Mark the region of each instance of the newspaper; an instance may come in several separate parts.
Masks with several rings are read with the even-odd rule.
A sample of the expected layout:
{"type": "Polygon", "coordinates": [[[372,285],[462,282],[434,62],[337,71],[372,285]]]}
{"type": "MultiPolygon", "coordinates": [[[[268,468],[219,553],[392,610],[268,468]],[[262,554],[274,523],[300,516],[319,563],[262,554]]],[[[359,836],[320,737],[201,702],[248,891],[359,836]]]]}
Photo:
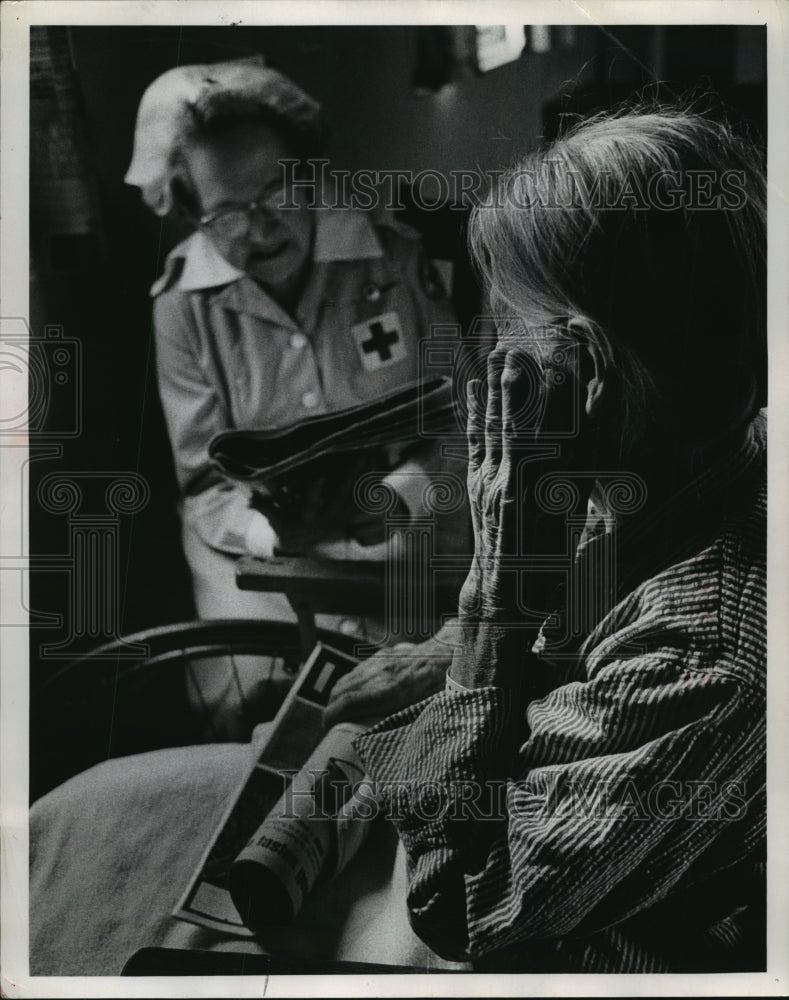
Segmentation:
{"type": "MultiPolygon", "coordinates": [[[[347,805],[352,798],[336,786],[338,776],[351,789],[362,774],[352,750],[351,739],[365,727],[344,723],[325,733],[321,716],[335,682],[354,667],[359,660],[318,642],[276,716],[259,757],[243,779],[202,858],[199,867],[173,914],[180,919],[243,937],[253,937],[253,931],[244,923],[228,888],[232,864],[248,846],[264,836],[270,846],[275,836],[290,837],[289,831],[275,820],[290,803],[281,801],[292,781],[297,792],[291,798],[303,812],[310,791],[321,796],[325,783],[316,786],[311,775],[323,769],[332,773],[332,793],[337,798],[331,811],[322,797],[317,803],[327,816],[347,805]],[[261,822],[271,815],[275,827],[263,832],[261,822]]],[[[292,915],[327,864],[336,872],[352,853],[347,835],[342,837],[342,848],[330,834],[325,823],[309,821],[311,827],[322,827],[320,834],[307,834],[310,851],[295,856],[306,867],[303,874],[298,863],[290,868],[286,891],[292,915]]],[[[346,809],[339,818],[337,829],[357,839],[368,823],[350,832],[346,809]]],[[[259,864],[275,854],[271,846],[268,855],[244,853],[243,863],[259,864]]],[[[278,850],[280,859],[294,850],[286,845],[278,850]]],[[[275,877],[286,875],[281,865],[275,868],[275,877]]],[[[243,891],[243,880],[236,876],[237,892],[243,891]]],[[[249,916],[250,900],[244,905],[249,916]]]]}

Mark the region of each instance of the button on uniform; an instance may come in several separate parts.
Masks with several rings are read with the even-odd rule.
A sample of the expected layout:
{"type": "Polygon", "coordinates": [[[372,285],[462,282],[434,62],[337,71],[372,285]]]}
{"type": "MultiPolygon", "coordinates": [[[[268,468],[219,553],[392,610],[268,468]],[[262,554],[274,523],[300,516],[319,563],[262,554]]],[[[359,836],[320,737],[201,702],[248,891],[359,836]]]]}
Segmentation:
{"type": "Polygon", "coordinates": [[[318,404],[318,395],[313,391],[309,390],[302,395],[301,400],[303,407],[307,409],[314,409],[318,404]]]}
{"type": "Polygon", "coordinates": [[[290,347],[296,350],[301,350],[307,345],[307,338],[305,334],[299,331],[298,331],[291,334],[289,341],[290,347]]]}

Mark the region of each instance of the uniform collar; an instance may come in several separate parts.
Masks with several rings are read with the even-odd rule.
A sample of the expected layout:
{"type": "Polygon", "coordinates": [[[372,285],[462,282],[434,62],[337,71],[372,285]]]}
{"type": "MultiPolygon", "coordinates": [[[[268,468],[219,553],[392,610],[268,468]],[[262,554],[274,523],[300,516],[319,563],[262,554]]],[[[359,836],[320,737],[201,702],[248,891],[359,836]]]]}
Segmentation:
{"type": "Polygon", "coordinates": [[[180,289],[184,291],[200,291],[231,283],[243,277],[244,272],[230,264],[216,249],[213,244],[202,231],[198,229],[184,247],[184,262],[179,284],[180,289]]]}
{"type": "MultiPolygon", "coordinates": [[[[336,209],[316,209],[316,227],[313,251],[313,263],[379,258],[383,256],[383,250],[369,217],[361,212],[336,209]]],[[[202,231],[198,230],[174,252],[173,257],[182,257],[184,261],[178,287],[186,292],[206,290],[233,283],[244,277],[245,273],[232,265],[222,257],[202,231]]]]}

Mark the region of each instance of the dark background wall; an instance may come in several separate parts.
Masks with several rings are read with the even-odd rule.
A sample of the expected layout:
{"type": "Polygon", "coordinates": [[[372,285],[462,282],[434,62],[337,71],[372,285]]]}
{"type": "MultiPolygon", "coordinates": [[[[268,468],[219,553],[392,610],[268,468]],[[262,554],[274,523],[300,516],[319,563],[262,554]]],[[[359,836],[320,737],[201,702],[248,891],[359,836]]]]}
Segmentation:
{"type": "MultiPolygon", "coordinates": [[[[716,91],[736,119],[745,119],[765,135],[765,30],[758,27],[576,27],[571,37],[553,30],[549,52],[526,50],[518,60],[481,76],[465,78],[435,92],[418,92],[413,83],[418,64],[435,38],[414,27],[354,27],[254,28],[94,27],[38,29],[40,47],[59,51],[60,89],[53,98],[43,81],[33,111],[31,140],[44,160],[57,117],[69,123],[91,230],[88,238],[58,238],[58,203],[68,188],[51,184],[54,168],[31,157],[32,253],[31,326],[36,337],[51,323],[81,341],[83,362],[83,433],[65,444],[62,458],[31,463],[31,496],[42,477],[58,469],[138,471],[151,485],[151,497],[145,509],[120,521],[120,626],[123,632],[191,616],[189,582],[180,549],[169,447],[156,393],[148,290],[179,233],[151,216],[122,180],[130,160],[136,108],[144,89],[158,75],[177,64],[208,62],[260,52],[322,102],[333,128],[330,156],[338,169],[498,169],[555,132],[559,116],[604,107],[662,81],[658,93],[666,99],[690,89],[716,91]]],[[[66,519],[44,511],[31,505],[31,552],[42,554],[64,553],[69,545],[66,519]]],[[[38,573],[31,580],[31,609],[63,614],[68,599],[66,574],[38,573]]],[[[30,659],[35,665],[39,643],[58,641],[58,629],[33,629],[30,659]]],[[[48,417],[54,428],[62,417],[55,408],[48,417]]]]}

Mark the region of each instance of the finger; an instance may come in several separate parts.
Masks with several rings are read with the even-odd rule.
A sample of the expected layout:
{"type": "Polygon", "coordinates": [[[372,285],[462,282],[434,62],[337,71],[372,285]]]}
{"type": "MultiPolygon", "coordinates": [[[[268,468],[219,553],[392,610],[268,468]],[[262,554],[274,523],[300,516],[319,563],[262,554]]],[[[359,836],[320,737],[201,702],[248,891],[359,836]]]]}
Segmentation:
{"type": "Polygon", "coordinates": [[[502,449],[501,429],[502,411],[502,393],[501,380],[506,354],[500,350],[495,350],[489,355],[487,365],[488,373],[487,396],[487,406],[485,420],[485,451],[488,462],[498,466],[502,449]]]}
{"type": "Polygon", "coordinates": [[[577,414],[580,413],[582,403],[578,396],[582,383],[575,375],[575,368],[578,362],[577,357],[578,345],[564,345],[555,351],[551,358],[547,373],[545,409],[540,428],[540,436],[549,440],[569,426],[577,426],[577,414]]]}
{"type": "Polygon", "coordinates": [[[508,350],[502,377],[502,418],[505,430],[505,439],[509,441],[531,442],[542,422],[545,404],[545,380],[540,364],[528,351],[521,347],[508,350]]]}
{"type": "Polygon", "coordinates": [[[355,678],[353,683],[348,683],[353,673],[337,682],[331,691],[328,704],[324,709],[323,716],[324,727],[328,729],[334,724],[352,717],[353,707],[359,699],[359,691],[363,689],[364,683],[364,678],[355,678]]]}
{"type": "Polygon", "coordinates": [[[524,451],[518,451],[519,433],[517,418],[522,405],[524,370],[517,352],[508,351],[501,376],[502,406],[502,452],[496,476],[498,501],[498,527],[495,546],[496,553],[510,555],[515,554],[519,523],[522,513],[519,479],[520,457],[524,451]]]}
{"type": "Polygon", "coordinates": [[[395,686],[375,687],[371,685],[346,692],[330,702],[324,710],[323,717],[324,727],[329,728],[339,722],[356,719],[388,715],[407,704],[408,700],[402,702],[402,692],[395,686]]]}
{"type": "Polygon", "coordinates": [[[371,691],[379,690],[385,686],[391,653],[398,647],[394,646],[383,655],[379,653],[361,662],[334,684],[329,695],[329,701],[324,711],[324,724],[329,725],[357,715],[355,710],[358,703],[363,703],[371,691]]]}
{"type": "Polygon", "coordinates": [[[413,692],[414,681],[421,678],[419,667],[423,657],[418,647],[412,644],[396,644],[382,653],[377,654],[357,666],[335,684],[323,714],[324,725],[328,727],[346,719],[368,718],[374,715],[387,715],[417,700],[413,692]]]}
{"type": "Polygon", "coordinates": [[[478,379],[471,379],[467,384],[466,390],[467,394],[467,432],[470,468],[478,468],[484,458],[485,452],[484,443],[485,439],[484,412],[482,404],[482,382],[478,379]]]}
{"type": "Polygon", "coordinates": [[[510,465],[513,455],[513,446],[517,439],[518,430],[517,425],[517,418],[520,408],[518,396],[519,381],[521,373],[518,363],[518,358],[513,351],[508,351],[501,378],[502,396],[502,459],[510,465]]]}
{"type": "Polygon", "coordinates": [[[329,703],[337,700],[348,693],[353,691],[365,682],[365,677],[360,675],[360,668],[356,667],[347,674],[340,678],[333,686],[329,694],[329,703]]]}
{"type": "Polygon", "coordinates": [[[353,717],[353,707],[356,703],[354,699],[344,695],[333,700],[324,708],[323,715],[323,726],[326,731],[339,722],[347,721],[353,717]]]}
{"type": "MultiPolygon", "coordinates": [[[[517,466],[518,455],[523,453],[518,447],[534,436],[522,425],[528,422],[529,397],[536,390],[534,365],[530,358],[521,350],[508,350],[501,378],[502,394],[502,457],[500,465],[505,475],[512,476],[517,466]]],[[[513,493],[517,487],[513,481],[512,486],[513,493]]]]}

